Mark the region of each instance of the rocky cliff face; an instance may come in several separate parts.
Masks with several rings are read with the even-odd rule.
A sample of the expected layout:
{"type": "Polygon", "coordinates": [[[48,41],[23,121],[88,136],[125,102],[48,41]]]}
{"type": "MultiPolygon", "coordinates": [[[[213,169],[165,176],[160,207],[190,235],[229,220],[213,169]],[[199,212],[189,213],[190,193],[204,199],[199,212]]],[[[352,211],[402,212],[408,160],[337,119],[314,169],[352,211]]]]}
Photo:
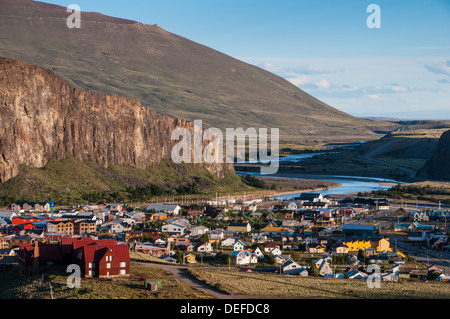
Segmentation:
{"type": "Polygon", "coordinates": [[[450,181],[450,131],[446,131],[441,137],[437,145],[433,155],[426,163],[423,168],[419,172],[419,177],[436,180],[445,181],[450,181]]]}
{"type": "MultiPolygon", "coordinates": [[[[82,161],[89,161],[107,166],[111,163],[127,165],[143,169],[164,159],[170,159],[172,147],[177,141],[171,141],[171,132],[176,128],[187,128],[193,131],[193,123],[182,119],[159,114],[142,105],[139,100],[114,96],[104,95],[74,88],[50,71],[37,66],[6,58],[0,58],[0,182],[2,183],[18,175],[20,165],[26,165],[30,167],[44,167],[50,159],[60,160],[69,154],[82,161]]],[[[223,165],[204,165],[217,176],[222,177],[224,170],[223,165]]]]}

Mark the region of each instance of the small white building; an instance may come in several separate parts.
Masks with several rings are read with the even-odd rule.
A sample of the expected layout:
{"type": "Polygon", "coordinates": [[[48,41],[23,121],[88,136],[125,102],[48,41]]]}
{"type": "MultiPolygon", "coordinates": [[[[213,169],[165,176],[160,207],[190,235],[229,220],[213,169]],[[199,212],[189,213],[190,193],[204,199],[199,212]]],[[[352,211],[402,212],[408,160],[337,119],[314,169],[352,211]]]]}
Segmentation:
{"type": "Polygon", "coordinates": [[[206,233],[209,232],[209,228],[208,228],[204,226],[198,226],[196,227],[195,227],[190,230],[192,238],[193,237],[200,237],[206,233]]]}
{"type": "Polygon", "coordinates": [[[175,215],[179,215],[181,208],[179,205],[163,204],[152,204],[147,207],[146,211],[149,212],[149,211],[162,212],[169,214],[175,215]]]}
{"type": "Polygon", "coordinates": [[[224,237],[224,230],[222,229],[214,229],[216,230],[211,230],[209,233],[209,239],[212,240],[222,240],[224,237]]]}
{"type": "Polygon", "coordinates": [[[207,242],[201,242],[203,243],[199,243],[196,247],[196,251],[202,253],[211,253],[213,251],[213,247],[212,247],[211,243],[207,242]]]}
{"type": "Polygon", "coordinates": [[[226,247],[230,247],[234,246],[234,245],[236,241],[236,240],[237,239],[229,237],[231,238],[227,238],[221,241],[221,245],[226,247]]]}
{"type": "Polygon", "coordinates": [[[304,276],[308,276],[308,268],[300,265],[296,262],[292,260],[288,260],[281,265],[281,270],[282,274],[297,275],[304,276]]]}
{"type": "Polygon", "coordinates": [[[234,251],[231,256],[234,262],[236,262],[237,265],[242,265],[255,264],[258,262],[258,258],[249,251],[243,250],[239,251],[234,251]]]}
{"type": "Polygon", "coordinates": [[[273,256],[280,256],[282,254],[281,250],[277,247],[276,247],[274,248],[270,251],[270,254],[273,256]]]}
{"type": "Polygon", "coordinates": [[[244,249],[245,248],[245,244],[240,240],[238,240],[234,243],[233,248],[234,251],[239,251],[244,249]]]}
{"type": "Polygon", "coordinates": [[[167,225],[163,225],[161,228],[161,232],[164,232],[170,235],[174,234],[175,235],[181,235],[181,236],[185,234],[187,230],[188,229],[184,226],[176,224],[169,224],[167,225]]]}

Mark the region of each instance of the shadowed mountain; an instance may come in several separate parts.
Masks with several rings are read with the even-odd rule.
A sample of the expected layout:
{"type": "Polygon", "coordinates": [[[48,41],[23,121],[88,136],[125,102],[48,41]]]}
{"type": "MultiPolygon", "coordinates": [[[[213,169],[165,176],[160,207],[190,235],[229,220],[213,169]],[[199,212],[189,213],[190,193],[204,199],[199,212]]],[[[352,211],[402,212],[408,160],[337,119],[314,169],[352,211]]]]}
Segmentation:
{"type": "Polygon", "coordinates": [[[280,128],[281,141],[334,141],[365,140],[380,137],[376,132],[385,132],[397,128],[398,124],[356,118],[327,105],[280,77],[177,35],[168,32],[156,25],[148,25],[133,21],[110,17],[97,13],[81,12],[81,29],[69,29],[65,23],[70,14],[65,7],[27,0],[0,0],[0,55],[39,65],[50,69],[74,86],[101,93],[140,99],[143,104],[160,113],[191,120],[203,120],[206,125],[220,128],[255,127],[280,128]]]}
{"type": "Polygon", "coordinates": [[[418,175],[423,178],[441,181],[450,181],[450,131],[446,131],[441,137],[434,151],[433,156],[429,159],[421,170],[420,170],[418,175]]]}

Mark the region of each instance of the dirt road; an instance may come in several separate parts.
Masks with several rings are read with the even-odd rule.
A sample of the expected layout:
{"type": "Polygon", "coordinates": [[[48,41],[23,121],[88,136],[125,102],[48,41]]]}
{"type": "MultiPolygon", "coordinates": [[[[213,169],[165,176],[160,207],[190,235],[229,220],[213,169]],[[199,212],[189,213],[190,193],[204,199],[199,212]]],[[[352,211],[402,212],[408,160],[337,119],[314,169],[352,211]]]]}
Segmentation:
{"type": "Polygon", "coordinates": [[[188,285],[193,288],[206,293],[218,299],[263,299],[264,297],[259,296],[237,295],[232,295],[217,289],[197,279],[185,271],[189,268],[187,267],[181,266],[160,264],[147,262],[137,262],[138,265],[145,267],[150,267],[160,269],[168,272],[173,274],[177,280],[183,283],[188,285]]]}
{"type": "Polygon", "coordinates": [[[413,170],[403,167],[389,163],[376,159],[375,158],[376,156],[394,144],[403,142],[403,139],[394,139],[379,146],[363,156],[366,160],[399,170],[403,172],[410,178],[414,180],[420,180],[416,175],[417,172],[413,170]]]}

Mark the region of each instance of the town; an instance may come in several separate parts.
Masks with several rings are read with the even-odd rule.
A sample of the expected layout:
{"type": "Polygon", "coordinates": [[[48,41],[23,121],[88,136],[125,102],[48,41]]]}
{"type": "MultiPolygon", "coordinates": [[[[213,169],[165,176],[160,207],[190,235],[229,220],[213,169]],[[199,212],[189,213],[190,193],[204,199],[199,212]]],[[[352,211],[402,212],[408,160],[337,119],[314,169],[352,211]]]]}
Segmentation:
{"type": "Polygon", "coordinates": [[[447,223],[448,211],[422,210],[397,207],[386,199],[356,196],[337,199],[317,193],[302,193],[299,197],[284,201],[269,198],[241,200],[231,198],[211,200],[203,203],[153,203],[140,207],[115,203],[100,203],[61,208],[50,202],[16,202],[0,213],[0,264],[16,265],[18,273],[24,277],[38,275],[59,266],[79,265],[84,278],[110,278],[130,276],[130,264],[135,254],[151,256],[156,261],[189,267],[213,266],[222,267],[227,270],[342,279],[367,279],[370,275],[367,271],[368,265],[377,265],[380,269],[380,280],[385,281],[415,280],[420,281],[450,281],[450,245],[448,237],[450,229],[447,223]]]}

